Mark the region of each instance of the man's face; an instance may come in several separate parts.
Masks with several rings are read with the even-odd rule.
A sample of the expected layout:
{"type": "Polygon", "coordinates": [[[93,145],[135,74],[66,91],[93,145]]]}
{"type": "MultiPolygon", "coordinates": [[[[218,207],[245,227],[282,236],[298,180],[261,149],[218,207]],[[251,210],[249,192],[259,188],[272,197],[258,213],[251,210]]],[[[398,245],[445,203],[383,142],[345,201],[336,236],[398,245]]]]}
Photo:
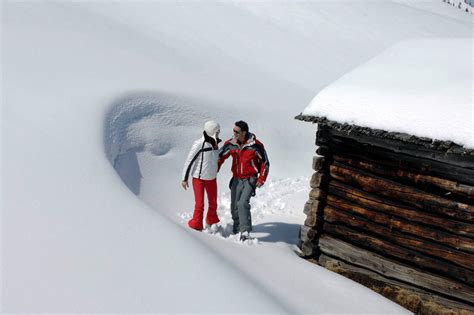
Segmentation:
{"type": "Polygon", "coordinates": [[[245,138],[245,135],[246,131],[242,131],[240,127],[236,126],[234,126],[233,131],[234,137],[241,142],[243,142],[245,138]]]}

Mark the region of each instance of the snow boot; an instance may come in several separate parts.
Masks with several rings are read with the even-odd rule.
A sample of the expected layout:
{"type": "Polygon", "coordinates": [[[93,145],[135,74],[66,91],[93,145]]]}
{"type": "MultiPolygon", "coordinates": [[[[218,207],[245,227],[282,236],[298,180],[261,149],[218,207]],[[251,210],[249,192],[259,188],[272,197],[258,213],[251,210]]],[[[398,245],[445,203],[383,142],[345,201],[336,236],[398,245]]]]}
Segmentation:
{"type": "Polygon", "coordinates": [[[188,221],[188,226],[193,229],[200,231],[204,230],[203,229],[203,213],[199,211],[195,211],[192,219],[188,221]]]}
{"type": "Polygon", "coordinates": [[[250,234],[248,231],[243,231],[245,232],[241,232],[240,235],[240,241],[243,242],[244,242],[251,239],[250,234]]]}
{"type": "Polygon", "coordinates": [[[208,210],[206,218],[206,224],[211,225],[215,224],[219,222],[221,222],[220,221],[215,210],[214,211],[210,210],[208,210]]]}

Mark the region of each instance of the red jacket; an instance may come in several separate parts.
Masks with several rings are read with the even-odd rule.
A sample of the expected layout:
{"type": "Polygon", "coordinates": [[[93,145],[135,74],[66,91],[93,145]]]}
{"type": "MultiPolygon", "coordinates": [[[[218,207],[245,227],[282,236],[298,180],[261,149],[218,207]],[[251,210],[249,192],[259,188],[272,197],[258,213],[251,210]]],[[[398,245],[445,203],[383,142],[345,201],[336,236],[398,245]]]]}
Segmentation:
{"type": "Polygon", "coordinates": [[[227,140],[219,153],[218,168],[219,169],[226,159],[231,155],[233,159],[232,166],[233,177],[240,179],[243,179],[253,177],[258,177],[257,183],[259,183],[263,185],[268,175],[269,167],[269,161],[263,144],[257,140],[254,134],[248,133],[247,139],[242,143],[239,142],[234,138],[227,140]]]}

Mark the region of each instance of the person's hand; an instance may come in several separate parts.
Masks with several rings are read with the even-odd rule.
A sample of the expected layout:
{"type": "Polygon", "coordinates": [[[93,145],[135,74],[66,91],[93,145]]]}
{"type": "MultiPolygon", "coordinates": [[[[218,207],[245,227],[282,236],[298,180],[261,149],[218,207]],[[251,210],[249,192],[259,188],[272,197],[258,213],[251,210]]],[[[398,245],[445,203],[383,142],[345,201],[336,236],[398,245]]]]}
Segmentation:
{"type": "Polygon", "coordinates": [[[189,187],[188,182],[189,181],[183,181],[182,180],[181,185],[185,190],[189,187]]]}
{"type": "Polygon", "coordinates": [[[263,183],[259,182],[257,182],[256,185],[257,188],[261,188],[259,187],[263,186],[263,183]]]}

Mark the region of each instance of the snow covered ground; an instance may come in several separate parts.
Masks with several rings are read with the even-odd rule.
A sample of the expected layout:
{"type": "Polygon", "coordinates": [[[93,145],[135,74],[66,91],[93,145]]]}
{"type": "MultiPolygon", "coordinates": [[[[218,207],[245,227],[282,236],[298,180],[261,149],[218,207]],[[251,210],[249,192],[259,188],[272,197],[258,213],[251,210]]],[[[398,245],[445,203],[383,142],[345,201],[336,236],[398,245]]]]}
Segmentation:
{"type": "Polygon", "coordinates": [[[304,219],[302,209],[307,197],[315,127],[293,120],[322,88],[401,40],[420,38],[472,38],[472,22],[464,12],[443,14],[445,8],[433,3],[428,10],[418,8],[416,1],[213,2],[172,1],[116,2],[2,1],[2,116],[1,313],[34,312],[102,312],[297,313],[406,313],[401,307],[349,280],[296,257],[294,253],[298,228],[304,219]],[[252,201],[257,244],[246,246],[233,241],[229,234],[229,161],[219,175],[219,209],[224,229],[218,236],[188,230],[184,224],[192,210],[192,193],[180,188],[181,169],[192,141],[199,137],[203,123],[210,118],[220,121],[224,139],[230,137],[233,122],[243,118],[267,148],[271,164],[269,180],[252,201]]]}

